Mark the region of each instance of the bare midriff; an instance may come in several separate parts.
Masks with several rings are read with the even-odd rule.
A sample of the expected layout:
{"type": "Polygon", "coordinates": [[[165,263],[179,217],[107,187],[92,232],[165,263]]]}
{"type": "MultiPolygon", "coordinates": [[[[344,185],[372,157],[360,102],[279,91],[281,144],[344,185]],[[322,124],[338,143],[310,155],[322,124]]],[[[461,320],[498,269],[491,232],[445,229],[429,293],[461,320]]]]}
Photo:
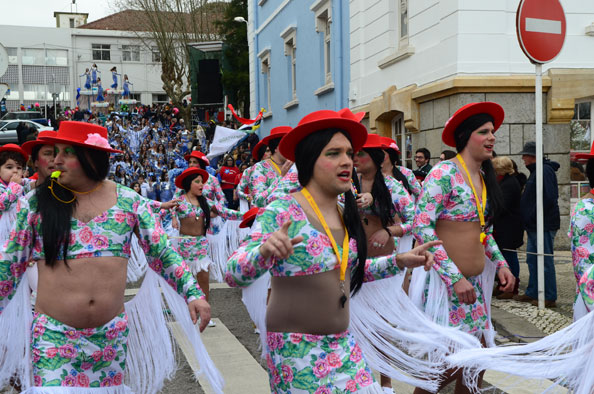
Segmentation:
{"type": "Polygon", "coordinates": [[[456,221],[438,220],[435,228],[438,238],[443,242],[443,246],[449,257],[458,268],[461,274],[467,278],[474,276],[480,275],[483,271],[485,263],[485,250],[479,239],[481,231],[479,222],[464,222],[456,221]]]}
{"type": "MultiPolygon", "coordinates": [[[[370,215],[364,215],[365,220],[363,221],[363,225],[367,240],[368,240],[367,251],[367,256],[370,257],[382,256],[391,255],[394,251],[395,247],[394,240],[390,237],[387,242],[383,247],[379,248],[373,247],[372,242],[369,241],[372,235],[376,232],[380,230],[384,231],[382,225],[381,220],[378,216],[370,215]]],[[[394,218],[395,223],[400,223],[400,219],[394,218]]]]}
{"type": "MultiPolygon", "coordinates": [[[[288,332],[324,335],[339,333],[347,329],[349,324],[349,302],[342,308],[339,301],[342,294],[339,288],[339,269],[311,275],[292,277],[272,277],[271,284],[271,293],[267,309],[267,330],[274,332],[288,332]]],[[[345,284],[345,293],[349,293],[350,275],[347,269],[345,284]]]]}
{"type": "Polygon", "coordinates": [[[204,223],[204,218],[201,216],[197,221],[196,218],[187,217],[189,218],[184,218],[180,220],[180,234],[184,236],[202,236],[205,234],[204,223]]]}
{"type": "Polygon", "coordinates": [[[124,311],[124,294],[127,276],[127,259],[120,257],[95,257],[91,258],[68,259],[68,268],[63,261],[57,261],[54,267],[47,266],[44,259],[37,261],[39,276],[35,311],[48,315],[69,326],[76,328],[92,328],[102,326],[124,311]]]}

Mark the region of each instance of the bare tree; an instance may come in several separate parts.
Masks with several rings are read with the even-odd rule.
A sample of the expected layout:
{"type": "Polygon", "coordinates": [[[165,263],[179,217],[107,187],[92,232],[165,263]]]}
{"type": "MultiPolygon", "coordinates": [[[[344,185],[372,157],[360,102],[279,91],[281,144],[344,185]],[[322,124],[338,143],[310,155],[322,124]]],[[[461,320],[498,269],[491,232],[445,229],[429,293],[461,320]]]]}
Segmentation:
{"type": "Polygon", "coordinates": [[[179,108],[188,125],[191,120],[191,106],[183,107],[182,101],[190,92],[190,80],[189,75],[190,61],[189,44],[199,42],[215,40],[219,39],[215,22],[221,18],[227,5],[225,1],[193,0],[116,0],[115,7],[122,11],[126,11],[127,24],[133,27],[138,37],[149,50],[157,49],[160,54],[163,88],[171,100],[173,105],[179,108]]]}

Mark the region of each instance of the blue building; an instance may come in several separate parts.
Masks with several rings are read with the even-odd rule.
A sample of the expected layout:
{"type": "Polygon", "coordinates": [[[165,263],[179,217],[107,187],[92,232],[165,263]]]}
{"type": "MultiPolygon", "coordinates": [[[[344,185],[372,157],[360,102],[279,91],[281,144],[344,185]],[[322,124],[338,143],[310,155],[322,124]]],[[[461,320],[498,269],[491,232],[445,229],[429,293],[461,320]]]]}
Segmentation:
{"type": "Polygon", "coordinates": [[[248,0],[248,36],[250,48],[250,105],[252,117],[256,115],[260,108],[266,108],[260,134],[266,136],[272,127],[283,125],[295,126],[303,116],[315,110],[324,109],[337,110],[348,106],[348,89],[350,77],[350,63],[349,58],[350,42],[348,2],[337,0],[248,0]]]}

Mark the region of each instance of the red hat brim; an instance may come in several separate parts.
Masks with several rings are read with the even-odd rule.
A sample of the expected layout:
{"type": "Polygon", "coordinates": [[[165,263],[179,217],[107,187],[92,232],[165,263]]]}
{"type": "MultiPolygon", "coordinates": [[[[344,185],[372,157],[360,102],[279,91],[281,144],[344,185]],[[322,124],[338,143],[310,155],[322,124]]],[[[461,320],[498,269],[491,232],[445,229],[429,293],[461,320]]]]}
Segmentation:
{"type": "Polygon", "coordinates": [[[360,123],[350,119],[344,118],[330,118],[320,119],[298,125],[282,139],[279,148],[282,155],[288,160],[295,161],[295,148],[299,142],[309,135],[317,131],[332,128],[343,130],[347,132],[351,138],[353,150],[357,153],[364,145],[368,135],[365,126],[360,123]]]}
{"type": "Polygon", "coordinates": [[[195,152],[199,152],[197,151],[193,151],[192,154],[188,154],[184,156],[184,158],[187,162],[192,157],[194,157],[199,160],[202,161],[207,167],[210,163],[209,160],[205,157],[207,156],[201,156],[193,154],[195,152]]]}
{"type": "Polygon", "coordinates": [[[180,189],[183,189],[182,184],[183,180],[187,177],[191,175],[196,174],[201,175],[203,183],[207,183],[206,182],[209,176],[208,172],[202,169],[196,167],[192,167],[185,170],[179,175],[176,177],[175,182],[176,187],[180,189]]]}
{"type": "Polygon", "coordinates": [[[74,141],[67,139],[60,138],[54,137],[43,137],[38,140],[43,143],[48,142],[52,144],[57,144],[74,145],[83,147],[91,149],[103,151],[111,153],[124,153],[123,151],[111,148],[107,148],[99,146],[94,145],[86,144],[82,142],[74,141]]]}
{"type": "Polygon", "coordinates": [[[579,160],[593,159],[594,157],[594,153],[590,152],[592,153],[577,153],[575,154],[575,158],[579,160]]]}
{"type": "Polygon", "coordinates": [[[31,155],[34,147],[40,145],[54,145],[43,140],[43,138],[57,135],[57,132],[53,131],[41,131],[36,140],[26,142],[21,145],[22,149],[29,155],[31,155]],[[45,136],[41,134],[45,132],[45,136]]]}
{"type": "Polygon", "coordinates": [[[259,211],[259,207],[254,207],[249,210],[243,214],[243,216],[242,220],[239,225],[239,228],[246,228],[251,227],[259,211]]]}
{"type": "Polygon", "coordinates": [[[476,103],[471,103],[459,108],[446,123],[442,135],[442,141],[447,145],[454,148],[456,145],[454,135],[455,131],[461,123],[471,116],[482,113],[486,113],[493,117],[494,121],[494,131],[498,130],[503,122],[505,114],[503,109],[499,104],[492,102],[480,102],[476,103]]]}
{"type": "Polygon", "coordinates": [[[362,148],[363,149],[385,149],[385,145],[383,141],[383,137],[380,136],[376,134],[370,133],[369,133],[367,137],[366,141],[362,148]]]}
{"type": "Polygon", "coordinates": [[[267,146],[266,145],[264,142],[264,140],[262,140],[258,142],[252,150],[252,156],[256,161],[260,161],[261,159],[258,154],[259,149],[263,146],[267,146]]]}
{"type": "Polygon", "coordinates": [[[271,133],[260,141],[264,144],[268,145],[268,142],[274,139],[280,138],[284,138],[284,136],[288,134],[292,129],[291,127],[287,126],[277,126],[271,130],[271,133]]]}
{"type": "Polygon", "coordinates": [[[15,152],[21,154],[24,158],[25,162],[27,161],[29,156],[27,152],[20,146],[15,144],[10,143],[8,144],[3,145],[5,146],[0,147],[0,152],[5,151],[10,151],[15,152]]]}

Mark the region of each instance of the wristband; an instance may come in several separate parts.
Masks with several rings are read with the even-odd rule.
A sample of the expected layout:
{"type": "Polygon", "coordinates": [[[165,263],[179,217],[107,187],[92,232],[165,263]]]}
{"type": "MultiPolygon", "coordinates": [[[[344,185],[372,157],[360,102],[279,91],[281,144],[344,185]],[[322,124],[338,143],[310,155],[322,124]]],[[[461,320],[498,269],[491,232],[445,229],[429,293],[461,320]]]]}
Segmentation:
{"type": "Polygon", "coordinates": [[[393,235],[389,229],[388,227],[387,227],[382,228],[388,233],[390,237],[393,237],[393,235]]]}

